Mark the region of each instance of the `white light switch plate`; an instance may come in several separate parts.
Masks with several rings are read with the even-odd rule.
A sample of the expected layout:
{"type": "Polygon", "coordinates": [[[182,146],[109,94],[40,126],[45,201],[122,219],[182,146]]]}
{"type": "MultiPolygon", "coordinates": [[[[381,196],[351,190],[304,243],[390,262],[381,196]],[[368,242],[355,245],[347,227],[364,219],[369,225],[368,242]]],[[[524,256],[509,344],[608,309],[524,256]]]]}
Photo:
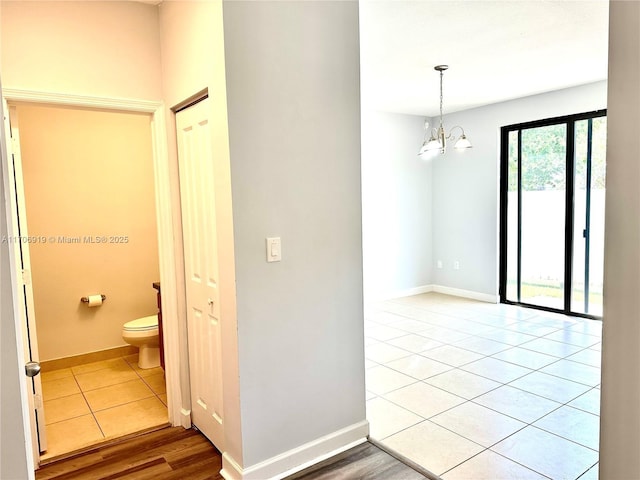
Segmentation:
{"type": "Polygon", "coordinates": [[[281,261],[281,241],[280,237],[271,237],[266,239],[266,250],[267,262],[276,262],[281,261]]]}

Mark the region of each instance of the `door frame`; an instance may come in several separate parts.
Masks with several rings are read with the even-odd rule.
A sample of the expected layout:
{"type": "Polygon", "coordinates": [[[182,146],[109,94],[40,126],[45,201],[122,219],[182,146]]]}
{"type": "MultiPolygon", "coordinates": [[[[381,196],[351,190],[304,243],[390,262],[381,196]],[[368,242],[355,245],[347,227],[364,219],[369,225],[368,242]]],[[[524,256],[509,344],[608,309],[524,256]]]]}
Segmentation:
{"type": "MultiPolygon", "coordinates": [[[[55,93],[18,89],[2,88],[2,99],[8,103],[23,102],[130,112],[147,113],[151,115],[152,153],[153,158],[155,197],[159,260],[160,281],[162,286],[162,303],[164,336],[165,372],[167,388],[168,416],[171,425],[187,428],[191,426],[189,391],[188,362],[188,347],[183,325],[186,325],[186,314],[179,306],[178,284],[180,272],[176,265],[183,252],[182,242],[176,242],[174,236],[174,211],[173,207],[176,193],[172,188],[172,170],[168,154],[165,106],[163,102],[105,97],[98,97],[55,93]]],[[[13,314],[17,332],[22,332],[23,326],[17,311],[13,314]]],[[[36,439],[32,438],[30,429],[25,429],[26,442],[31,445],[36,439]]],[[[29,425],[31,412],[25,408],[23,412],[25,425],[29,425]]],[[[17,278],[16,265],[10,264],[12,278],[17,278]]],[[[37,469],[38,459],[32,458],[32,470],[37,469]]],[[[24,375],[21,364],[19,375],[24,375]]]]}
{"type": "MultiPolygon", "coordinates": [[[[580,317],[601,320],[600,316],[570,311],[573,267],[574,189],[574,169],[575,159],[569,155],[574,154],[574,126],[577,121],[607,116],[607,109],[592,111],[503,126],[500,130],[499,171],[499,287],[499,303],[524,306],[530,308],[580,317]],[[565,216],[565,253],[564,268],[565,296],[563,300],[564,308],[560,309],[511,300],[507,299],[507,239],[508,173],[509,132],[554,125],[563,123],[567,124],[566,177],[567,175],[565,202],[567,209],[565,216]]],[[[521,250],[518,246],[518,263],[520,263],[521,250]]],[[[518,223],[518,237],[522,226],[518,223]]],[[[519,139],[518,150],[522,146],[519,139]]]]}

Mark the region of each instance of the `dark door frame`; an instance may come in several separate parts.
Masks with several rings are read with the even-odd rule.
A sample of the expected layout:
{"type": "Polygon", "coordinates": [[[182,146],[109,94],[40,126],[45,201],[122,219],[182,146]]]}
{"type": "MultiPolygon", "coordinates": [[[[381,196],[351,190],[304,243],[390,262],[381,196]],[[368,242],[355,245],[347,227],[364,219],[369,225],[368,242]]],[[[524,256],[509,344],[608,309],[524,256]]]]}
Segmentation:
{"type": "MultiPolygon", "coordinates": [[[[500,228],[499,239],[500,243],[499,268],[499,297],[501,303],[524,306],[545,311],[567,314],[586,318],[601,319],[601,317],[593,315],[571,311],[571,303],[573,259],[573,249],[575,165],[575,147],[574,143],[575,131],[575,122],[606,116],[608,110],[604,109],[587,112],[510,125],[501,128],[500,147],[500,228]],[[521,226],[522,221],[521,214],[521,132],[526,129],[550,126],[560,124],[567,124],[566,133],[567,137],[566,148],[565,248],[564,277],[565,286],[564,309],[559,309],[520,302],[521,268],[521,241],[522,237],[521,226]],[[517,267],[518,301],[507,300],[507,231],[509,156],[509,133],[514,131],[518,132],[518,194],[517,267]]],[[[588,158],[591,153],[591,128],[589,128],[588,158]]],[[[587,242],[585,256],[588,255],[589,238],[587,230],[586,237],[587,242]]],[[[587,178],[590,185],[590,170],[588,161],[587,178]]]]}

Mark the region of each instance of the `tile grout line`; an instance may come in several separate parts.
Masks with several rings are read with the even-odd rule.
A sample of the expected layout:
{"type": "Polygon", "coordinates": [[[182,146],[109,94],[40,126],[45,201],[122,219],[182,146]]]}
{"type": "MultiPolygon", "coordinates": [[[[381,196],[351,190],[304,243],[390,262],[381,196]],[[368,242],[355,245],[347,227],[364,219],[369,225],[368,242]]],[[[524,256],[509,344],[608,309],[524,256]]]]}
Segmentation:
{"type": "Polygon", "coordinates": [[[598,466],[599,462],[599,461],[595,463],[576,478],[576,480],[578,480],[583,477],[590,471],[598,466]]]}
{"type": "MultiPolygon", "coordinates": [[[[112,408],[116,408],[143,400],[154,398],[166,409],[167,407],[160,397],[161,394],[144,379],[151,376],[143,377],[133,365],[129,363],[125,357],[117,357],[119,358],[105,360],[100,362],[108,362],[113,361],[115,365],[120,359],[128,368],[136,373],[135,379],[130,379],[112,384],[86,390],[77,377],[90,374],[95,375],[102,371],[110,369],[112,366],[104,366],[95,370],[75,372],[72,367],[68,367],[69,374],[62,377],[49,380],[47,381],[53,381],[72,378],[77,391],[68,395],[66,395],[43,401],[52,401],[80,394],[86,407],[88,412],[45,425],[46,428],[66,421],[75,419],[83,416],[90,415],[95,423],[102,438],[92,441],[88,444],[81,447],[98,443],[108,438],[103,427],[98,420],[97,413],[103,412],[112,408]],[[99,410],[95,410],[88,400],[87,395],[88,392],[93,392],[102,388],[107,388],[125,384],[134,381],[141,381],[149,391],[149,395],[143,398],[99,410]]],[[[55,455],[64,454],[70,452],[56,452],[55,455]]],[[[68,370],[66,368],[58,370],[68,370]]],[[[128,370],[124,369],[125,374],[128,370]]],[[[51,451],[51,447],[47,450],[51,451]]]]}
{"type": "MultiPolygon", "coordinates": [[[[384,396],[401,389],[415,384],[421,382],[450,394],[464,399],[464,402],[425,419],[422,421],[398,431],[384,438],[388,438],[416,425],[427,421],[446,429],[459,436],[474,443],[477,443],[461,434],[436,423],[430,419],[434,417],[468,402],[487,408],[497,413],[522,422],[521,420],[486,406],[477,403],[473,401],[479,397],[506,385],[526,393],[548,400],[558,403],[557,407],[538,418],[535,419],[530,422],[523,422],[524,426],[511,434],[495,443],[490,447],[484,447],[487,451],[493,446],[529,426],[543,431],[584,448],[594,451],[594,449],[570,439],[544,429],[533,424],[541,419],[546,417],[561,408],[566,407],[572,408],[590,415],[598,416],[589,411],[568,404],[590,392],[597,389],[597,385],[595,386],[579,382],[556,375],[541,371],[545,368],[551,365],[556,364],[563,360],[569,361],[577,365],[583,365],[592,368],[599,369],[599,367],[582,362],[569,359],[570,357],[586,350],[597,351],[594,348],[599,342],[589,345],[577,345],[547,337],[556,334],[560,331],[569,331],[579,335],[586,335],[597,339],[597,336],[573,330],[579,323],[574,323],[566,326],[558,327],[551,325],[546,326],[555,329],[542,335],[533,335],[532,339],[516,345],[508,344],[492,338],[481,337],[482,335],[501,330],[509,332],[519,333],[525,335],[532,335],[528,332],[523,332],[493,325],[485,324],[473,320],[473,318],[467,319],[451,316],[463,320],[467,320],[482,325],[494,327],[493,330],[472,334],[465,338],[453,342],[443,343],[443,345],[448,345],[463,349],[464,347],[454,344],[470,339],[482,339],[504,344],[509,347],[501,352],[495,352],[490,354],[486,354],[466,349],[464,349],[483,356],[479,359],[459,365],[452,366],[452,370],[432,375],[402,387],[380,394],[367,390],[374,395],[374,398],[381,398],[421,418],[422,416],[411,410],[390,400],[384,396]],[[486,358],[492,358],[497,361],[501,361],[513,365],[530,370],[529,372],[506,383],[501,381],[497,381],[500,385],[474,397],[467,399],[450,391],[435,385],[428,384],[428,379],[445,374],[454,370],[458,370],[466,372],[470,374],[496,382],[495,378],[490,378],[473,372],[469,372],[460,368],[486,358]],[[494,356],[514,348],[521,348],[535,354],[546,354],[522,346],[537,339],[544,339],[558,343],[567,345],[578,348],[578,350],[567,355],[560,357],[552,356],[556,359],[548,364],[543,365],[535,369],[512,362],[511,362],[494,357],[494,356]],[[511,383],[534,372],[539,372],[562,380],[569,381],[588,388],[587,390],[571,398],[564,402],[558,402],[552,399],[548,399],[541,395],[510,385],[511,383]]],[[[397,348],[403,348],[396,345],[388,344],[389,341],[411,334],[426,337],[424,338],[433,339],[417,332],[406,331],[408,332],[404,335],[383,340],[375,340],[397,348]]],[[[432,347],[419,352],[410,352],[414,355],[418,355],[431,360],[440,362],[446,365],[451,365],[421,354],[439,347],[432,347]]],[[[390,363],[397,360],[396,359],[383,363],[379,363],[373,360],[367,359],[377,365],[384,366],[394,371],[407,375],[407,374],[388,365],[390,363]]],[[[595,464],[585,470],[580,476],[582,476],[598,463],[597,461],[595,464]]],[[[421,320],[410,317],[405,317],[424,323],[428,323],[421,320]]],[[[469,458],[451,469],[447,470],[447,472],[469,460],[469,458]]],[[[394,315],[405,316],[393,311],[389,312],[394,315]]],[[[402,330],[401,328],[393,327],[393,325],[385,325],[398,330],[402,330]]],[[[493,452],[504,458],[509,458],[496,452],[493,452]]],[[[410,304],[410,308],[415,308],[419,310],[421,309],[410,304]]],[[[538,473],[534,470],[521,464],[525,468],[538,473]]],[[[516,324],[519,320],[514,320],[510,325],[516,324]]],[[[526,319],[533,319],[538,315],[534,315],[526,319]]],[[[439,315],[447,315],[440,312],[435,312],[439,315]]],[[[406,305],[397,301],[397,305],[406,305]]],[[[439,325],[433,325],[437,327],[446,328],[439,325]]],[[[498,316],[491,315],[496,318],[502,318],[498,316]]],[[[520,321],[529,321],[525,319],[520,319],[520,321]]],[[[510,459],[508,459],[518,464],[520,463],[510,459]]],[[[450,330],[459,331],[454,329],[449,328],[450,330]]],[[[437,341],[442,341],[435,339],[437,341]]]]}
{"type": "MultiPolygon", "coordinates": [[[[103,438],[101,439],[104,440],[106,436],[96,416],[94,411],[85,394],[85,391],[77,380],[75,372],[72,371],[73,377],[77,384],[79,388],[84,400],[87,405],[96,424],[103,438]]],[[[87,372],[90,373],[92,372],[87,372]]]]}

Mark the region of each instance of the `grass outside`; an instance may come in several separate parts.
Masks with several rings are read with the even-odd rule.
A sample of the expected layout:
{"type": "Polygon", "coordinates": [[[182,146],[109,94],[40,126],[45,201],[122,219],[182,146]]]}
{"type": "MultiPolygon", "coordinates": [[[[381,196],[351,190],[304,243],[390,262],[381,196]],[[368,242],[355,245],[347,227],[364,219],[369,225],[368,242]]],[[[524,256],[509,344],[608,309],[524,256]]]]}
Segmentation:
{"type": "MultiPolygon", "coordinates": [[[[521,298],[525,298],[544,297],[562,299],[564,298],[564,287],[561,285],[537,284],[533,283],[525,283],[523,282],[521,286],[521,298]]],[[[603,296],[601,291],[589,291],[589,303],[593,305],[602,305],[603,301],[603,296]]],[[[572,302],[580,302],[584,300],[584,290],[579,290],[575,289],[572,293],[572,302]]],[[[512,292],[516,292],[516,287],[515,282],[509,282],[507,290],[512,292]]]]}

